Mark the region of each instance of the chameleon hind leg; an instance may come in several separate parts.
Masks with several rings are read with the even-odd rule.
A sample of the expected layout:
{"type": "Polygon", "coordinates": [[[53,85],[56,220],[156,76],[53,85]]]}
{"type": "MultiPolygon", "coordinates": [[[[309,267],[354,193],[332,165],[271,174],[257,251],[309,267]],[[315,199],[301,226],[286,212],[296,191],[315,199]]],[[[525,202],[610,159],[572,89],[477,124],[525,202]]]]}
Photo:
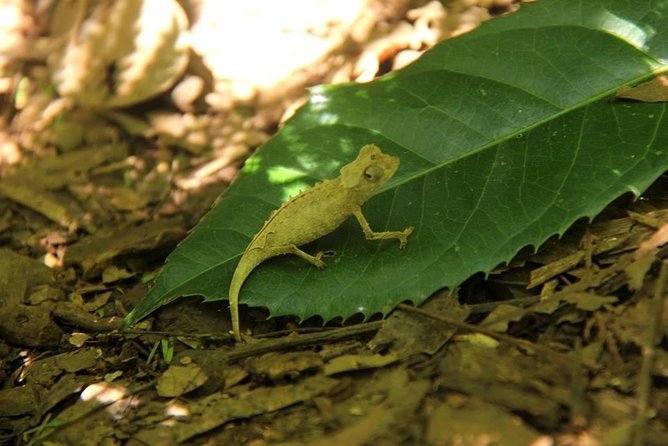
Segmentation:
{"type": "Polygon", "coordinates": [[[276,247],[268,249],[268,252],[277,253],[273,255],[293,254],[296,255],[320,269],[326,268],[326,263],[322,259],[324,252],[319,252],[314,255],[309,254],[299,248],[295,245],[286,245],[284,246],[276,247]]]}

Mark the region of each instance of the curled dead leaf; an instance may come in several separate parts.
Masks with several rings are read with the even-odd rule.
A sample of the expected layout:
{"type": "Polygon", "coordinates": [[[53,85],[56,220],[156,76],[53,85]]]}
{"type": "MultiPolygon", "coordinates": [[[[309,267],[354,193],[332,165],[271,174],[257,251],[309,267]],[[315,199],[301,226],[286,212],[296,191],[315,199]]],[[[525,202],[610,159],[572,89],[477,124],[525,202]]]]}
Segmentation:
{"type": "Polygon", "coordinates": [[[65,43],[49,58],[49,65],[54,83],[60,95],[74,98],[81,105],[106,108],[132,105],[154,96],[170,88],[187,67],[188,59],[187,29],[188,21],[185,12],[175,0],[125,0],[92,2],[94,6],[88,7],[89,1],[79,0],[74,2],[59,2],[53,18],[53,37],[64,39],[65,43]]]}

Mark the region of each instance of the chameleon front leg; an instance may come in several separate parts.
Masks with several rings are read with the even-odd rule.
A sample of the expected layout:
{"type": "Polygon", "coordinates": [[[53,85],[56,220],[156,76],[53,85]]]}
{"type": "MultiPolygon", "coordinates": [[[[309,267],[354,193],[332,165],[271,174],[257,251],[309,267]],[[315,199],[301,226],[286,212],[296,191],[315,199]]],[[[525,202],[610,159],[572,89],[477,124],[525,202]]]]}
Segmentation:
{"type": "Polygon", "coordinates": [[[407,238],[413,231],[415,227],[408,227],[402,231],[389,231],[375,232],[371,229],[369,224],[362,212],[361,207],[359,207],[352,211],[354,216],[355,216],[361,227],[367,240],[397,239],[400,241],[400,248],[404,248],[407,242],[407,238]]]}

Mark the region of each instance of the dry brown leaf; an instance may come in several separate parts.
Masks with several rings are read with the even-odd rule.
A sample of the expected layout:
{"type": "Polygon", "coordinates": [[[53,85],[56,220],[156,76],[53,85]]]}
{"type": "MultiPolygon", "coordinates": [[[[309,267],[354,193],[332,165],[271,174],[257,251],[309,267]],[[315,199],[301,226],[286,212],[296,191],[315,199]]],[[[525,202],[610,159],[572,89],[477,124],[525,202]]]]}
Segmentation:
{"type": "Polygon", "coordinates": [[[570,389],[569,375],[562,364],[545,362],[538,358],[527,356],[508,348],[489,348],[469,343],[458,342],[448,345],[448,353],[441,362],[440,385],[484,400],[489,403],[503,406],[511,410],[526,412],[540,418],[545,425],[554,426],[558,424],[559,403],[568,401],[570,389]]]}
{"type": "Polygon", "coordinates": [[[32,385],[17,387],[0,390],[0,417],[11,417],[33,413],[40,402],[40,386],[32,385]]]}
{"type": "Polygon", "coordinates": [[[601,296],[593,293],[585,292],[563,292],[557,294],[560,300],[575,305],[578,309],[586,311],[594,311],[607,304],[615,303],[618,299],[613,296],[601,296]]]}
{"type": "Polygon", "coordinates": [[[630,99],[645,102],[664,102],[668,101],[668,75],[663,74],[649,81],[632,87],[624,86],[617,91],[616,96],[620,98],[630,99]]]}
{"type": "Polygon", "coordinates": [[[379,382],[388,392],[387,398],[379,404],[373,406],[356,420],[337,432],[325,435],[308,443],[314,446],[336,446],[340,445],[353,446],[371,444],[397,444],[396,429],[405,434],[408,430],[405,422],[414,416],[430,386],[430,382],[426,380],[412,380],[407,370],[403,368],[395,368],[377,376],[379,382]],[[391,441],[387,442],[379,441],[384,437],[390,437],[391,441]]]}
{"type": "MultiPolygon", "coordinates": [[[[390,352],[402,358],[418,353],[435,354],[451,337],[456,332],[455,328],[442,322],[404,311],[394,311],[384,323],[382,327],[368,345],[374,351],[388,348],[390,352]]],[[[470,311],[458,303],[455,293],[446,291],[437,293],[422,305],[421,309],[438,314],[443,314],[461,321],[465,320],[470,311]]]]}
{"type": "Polygon", "coordinates": [[[399,356],[392,354],[385,355],[375,354],[352,354],[350,355],[343,355],[333,359],[326,364],[323,369],[326,376],[330,376],[339,373],[358,370],[383,367],[399,360],[399,356]]]}
{"type": "Polygon", "coordinates": [[[503,333],[507,331],[509,323],[521,320],[528,312],[526,309],[523,309],[513,305],[501,304],[490,312],[481,324],[485,328],[503,333]]]}
{"type": "Polygon", "coordinates": [[[54,378],[59,376],[67,372],[72,373],[94,367],[97,365],[102,353],[98,348],[84,348],[67,353],[63,353],[34,361],[27,370],[26,379],[28,383],[36,383],[50,387],[53,383],[54,378]]]}
{"type": "MultiPolygon", "coordinates": [[[[649,299],[640,299],[637,303],[623,307],[620,312],[615,318],[611,320],[611,329],[622,342],[628,343],[632,343],[639,346],[643,346],[648,335],[651,303],[649,299]]],[[[668,300],[664,300],[664,304],[662,313],[664,333],[668,332],[668,300]]]]}
{"type": "Polygon", "coordinates": [[[275,381],[284,377],[289,377],[294,378],[298,376],[303,372],[310,370],[317,369],[323,365],[323,358],[318,354],[311,351],[294,351],[296,352],[278,353],[269,353],[252,359],[247,362],[248,369],[255,375],[275,381]]]}
{"type": "Polygon", "coordinates": [[[650,251],[638,256],[641,248],[634,252],[634,259],[624,270],[628,280],[628,284],[631,289],[636,290],[640,289],[642,287],[645,278],[651,267],[657,259],[655,252],[650,251]]]}
{"type": "Polygon", "coordinates": [[[320,376],[316,376],[302,380],[295,384],[272,387],[262,387],[233,396],[222,393],[216,393],[190,403],[184,408],[190,415],[187,422],[177,423],[170,425],[157,424],[146,429],[140,431],[134,436],[135,440],[147,444],[188,444],[192,438],[216,428],[234,419],[245,418],[260,414],[274,411],[300,402],[307,401],[332,389],[336,385],[337,380],[320,376]]]}
{"type": "Polygon", "coordinates": [[[151,251],[158,247],[172,244],[183,238],[185,231],[178,220],[165,219],[149,222],[138,226],[132,225],[125,225],[105,232],[101,231],[93,236],[85,237],[69,247],[65,261],[67,265],[78,264],[83,268],[86,277],[97,275],[101,272],[116,258],[124,254],[132,254],[139,257],[141,251],[151,251]]]}
{"type": "Polygon", "coordinates": [[[191,363],[186,365],[172,365],[162,374],[158,380],[156,388],[158,395],[164,397],[177,397],[192,391],[203,385],[209,379],[201,368],[195,364],[191,363]]]}

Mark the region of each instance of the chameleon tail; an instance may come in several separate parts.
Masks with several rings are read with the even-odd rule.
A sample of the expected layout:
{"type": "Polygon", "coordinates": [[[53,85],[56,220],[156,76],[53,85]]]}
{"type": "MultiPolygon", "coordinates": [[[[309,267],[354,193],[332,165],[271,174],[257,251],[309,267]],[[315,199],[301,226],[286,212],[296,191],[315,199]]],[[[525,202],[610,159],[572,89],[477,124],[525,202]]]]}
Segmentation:
{"type": "Polygon", "coordinates": [[[233,333],[237,342],[241,342],[239,316],[239,311],[238,307],[239,303],[239,295],[241,287],[250,273],[257,266],[264,260],[243,255],[232,278],[229,290],[229,302],[233,333]]]}

